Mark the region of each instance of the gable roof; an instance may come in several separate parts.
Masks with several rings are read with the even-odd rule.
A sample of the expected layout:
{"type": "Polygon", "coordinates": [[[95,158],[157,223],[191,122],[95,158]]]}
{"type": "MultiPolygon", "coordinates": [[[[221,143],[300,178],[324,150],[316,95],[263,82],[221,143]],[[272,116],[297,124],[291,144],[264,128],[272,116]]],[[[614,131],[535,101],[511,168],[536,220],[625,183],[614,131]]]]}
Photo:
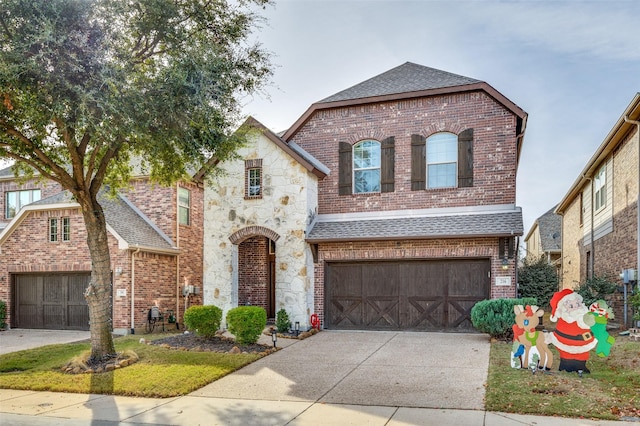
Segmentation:
{"type": "MultiPolygon", "coordinates": [[[[135,249],[139,248],[144,251],[177,255],[180,251],[168,236],[163,232],[122,194],[118,193],[115,198],[109,197],[103,189],[98,198],[104,212],[108,231],[114,235],[118,241],[120,249],[135,249]]],[[[75,201],[69,191],[64,191],[52,196],[41,199],[24,207],[0,234],[0,245],[26,216],[31,211],[40,211],[69,208],[79,208],[79,204],[75,201]]]]}
{"type": "Polygon", "coordinates": [[[627,121],[628,120],[640,121],[640,92],[637,92],[627,107],[596,151],[586,165],[557,207],[555,212],[562,215],[576,197],[582,190],[584,186],[594,175],[598,170],[603,161],[607,159],[617,146],[623,142],[628,134],[638,130],[636,125],[627,121]]]}
{"type": "MultiPolygon", "coordinates": [[[[298,145],[292,142],[288,143],[275,133],[254,118],[250,116],[245,121],[240,127],[248,126],[259,131],[272,142],[303,166],[309,172],[321,179],[330,174],[330,169],[298,145]]],[[[212,157],[203,168],[195,174],[194,179],[201,182],[204,177],[209,170],[220,162],[216,157],[212,157]]]]}
{"type": "Polygon", "coordinates": [[[466,211],[458,209],[433,209],[413,211],[377,212],[375,218],[365,215],[350,214],[349,218],[329,215],[321,215],[311,224],[306,237],[307,242],[312,243],[345,241],[396,240],[489,237],[502,237],[521,236],[523,232],[522,212],[520,207],[510,206],[489,206],[484,209],[476,207],[466,211]]]}
{"type": "Polygon", "coordinates": [[[541,247],[542,251],[546,253],[551,252],[560,252],[562,247],[562,237],[561,233],[562,227],[562,217],[554,212],[558,205],[556,205],[537,219],[524,240],[526,241],[530,238],[537,227],[539,231],[541,247]]]}
{"type": "Polygon", "coordinates": [[[399,66],[335,94],[311,105],[307,110],[283,135],[284,141],[289,141],[310,118],[317,111],[325,109],[421,97],[463,92],[482,91],[486,93],[519,118],[516,133],[518,137],[518,158],[521,148],[521,144],[526,123],[527,113],[485,82],[471,78],[412,63],[407,62],[399,66]]]}

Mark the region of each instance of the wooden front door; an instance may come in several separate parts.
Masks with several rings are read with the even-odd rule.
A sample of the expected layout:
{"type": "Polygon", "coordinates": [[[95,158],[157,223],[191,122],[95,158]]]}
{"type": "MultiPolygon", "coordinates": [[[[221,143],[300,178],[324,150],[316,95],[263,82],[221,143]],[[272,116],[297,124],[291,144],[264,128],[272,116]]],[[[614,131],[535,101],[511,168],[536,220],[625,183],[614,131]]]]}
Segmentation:
{"type": "Polygon", "coordinates": [[[337,329],[352,329],[450,331],[473,329],[470,319],[470,311],[474,304],[489,297],[490,283],[490,261],[486,259],[466,259],[458,260],[388,261],[349,263],[331,263],[327,265],[325,288],[326,327],[337,329]]]}

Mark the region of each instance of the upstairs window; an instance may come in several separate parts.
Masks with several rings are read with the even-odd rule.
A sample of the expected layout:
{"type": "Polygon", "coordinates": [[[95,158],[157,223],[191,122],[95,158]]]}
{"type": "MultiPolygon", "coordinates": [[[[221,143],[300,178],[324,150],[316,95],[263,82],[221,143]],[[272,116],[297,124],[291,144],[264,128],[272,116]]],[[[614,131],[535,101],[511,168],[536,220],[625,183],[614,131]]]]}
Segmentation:
{"type": "Polygon", "coordinates": [[[457,135],[446,132],[436,133],[427,138],[418,134],[411,135],[411,189],[416,191],[425,189],[473,187],[473,129],[469,128],[457,135]]]}
{"type": "Polygon", "coordinates": [[[263,191],[262,190],[262,159],[255,159],[253,160],[245,160],[245,198],[262,198],[263,191]]]}
{"type": "Polygon", "coordinates": [[[180,225],[190,225],[190,191],[184,188],[180,187],[178,189],[178,216],[180,225]]]}
{"type": "Polygon", "coordinates": [[[427,188],[438,188],[457,187],[458,138],[457,135],[450,133],[438,133],[427,138],[426,143],[427,179],[427,188]]]}
{"type": "Polygon", "coordinates": [[[365,140],[355,145],[353,151],[353,183],[354,193],[363,193],[380,192],[380,174],[381,156],[380,143],[373,140],[365,140]]]}
{"type": "Polygon", "coordinates": [[[594,179],[594,204],[595,212],[606,206],[607,201],[606,180],[606,165],[601,167],[594,179]]]}
{"type": "Polygon", "coordinates": [[[395,186],[394,180],[395,160],[395,136],[390,136],[379,142],[375,140],[364,140],[352,146],[349,142],[339,142],[339,165],[338,169],[339,195],[394,192],[395,186]]]}
{"type": "Polygon", "coordinates": [[[10,191],[5,193],[5,218],[10,219],[14,217],[20,209],[26,205],[41,199],[41,189],[31,189],[33,190],[10,191]]]}
{"type": "Polygon", "coordinates": [[[69,217],[65,217],[61,218],[49,218],[49,225],[48,229],[49,239],[50,242],[58,242],[60,241],[67,242],[71,241],[71,222],[69,217]]]}

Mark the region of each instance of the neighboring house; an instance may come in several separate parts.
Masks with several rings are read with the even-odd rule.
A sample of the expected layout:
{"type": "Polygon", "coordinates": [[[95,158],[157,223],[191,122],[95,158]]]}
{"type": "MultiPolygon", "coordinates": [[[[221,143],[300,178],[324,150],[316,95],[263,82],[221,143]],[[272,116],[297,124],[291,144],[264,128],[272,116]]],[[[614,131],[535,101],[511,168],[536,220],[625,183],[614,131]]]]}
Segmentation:
{"type": "Polygon", "coordinates": [[[543,256],[548,264],[556,267],[558,276],[560,276],[561,267],[562,231],[562,217],[554,212],[557,205],[535,220],[525,239],[526,249],[526,259],[530,262],[535,262],[543,256]]]}
{"type": "MultiPolygon", "coordinates": [[[[638,234],[640,218],[638,211],[639,177],[639,147],[640,93],[637,93],[591,158],[557,207],[556,212],[562,216],[562,268],[561,283],[564,288],[571,288],[594,276],[607,276],[612,279],[618,279],[624,269],[638,269],[638,234]]],[[[617,320],[623,322],[622,307],[620,303],[616,308],[617,320]]]]}
{"type": "Polygon", "coordinates": [[[523,235],[522,212],[515,204],[517,168],[528,114],[485,82],[410,63],[406,63],[312,105],[281,138],[265,129],[232,160],[218,165],[223,172],[205,187],[204,302],[227,309],[244,304],[264,306],[270,316],[284,308],[292,320],[308,327],[311,314],[317,314],[324,327],[335,329],[454,330],[470,328],[470,310],[478,300],[515,296],[516,238],[523,235]]]}
{"type": "MultiPolygon", "coordinates": [[[[89,329],[88,309],[84,291],[90,279],[91,262],[86,241],[86,230],[79,205],[55,183],[32,180],[19,184],[10,169],[0,170],[0,211],[0,299],[7,301],[9,326],[22,328],[89,329]]],[[[169,188],[152,185],[145,176],[132,179],[130,189],[119,192],[116,198],[100,194],[100,202],[104,210],[108,233],[113,277],[113,330],[125,334],[145,325],[149,308],[155,304],[164,312],[171,310],[180,320],[186,305],[202,302],[200,296],[191,294],[183,298],[182,288],[185,283],[202,287],[202,189],[200,185],[185,182],[169,188]]]]}

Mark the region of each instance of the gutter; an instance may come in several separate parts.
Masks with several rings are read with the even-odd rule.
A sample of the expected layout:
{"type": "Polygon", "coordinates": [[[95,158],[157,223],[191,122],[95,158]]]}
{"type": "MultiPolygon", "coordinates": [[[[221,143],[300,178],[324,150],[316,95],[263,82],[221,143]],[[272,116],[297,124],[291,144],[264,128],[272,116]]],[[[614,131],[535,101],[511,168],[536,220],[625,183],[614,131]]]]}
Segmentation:
{"type": "Polygon", "coordinates": [[[135,334],[135,255],[141,251],[141,248],[138,247],[136,250],[131,253],[131,334],[135,334]]]}

